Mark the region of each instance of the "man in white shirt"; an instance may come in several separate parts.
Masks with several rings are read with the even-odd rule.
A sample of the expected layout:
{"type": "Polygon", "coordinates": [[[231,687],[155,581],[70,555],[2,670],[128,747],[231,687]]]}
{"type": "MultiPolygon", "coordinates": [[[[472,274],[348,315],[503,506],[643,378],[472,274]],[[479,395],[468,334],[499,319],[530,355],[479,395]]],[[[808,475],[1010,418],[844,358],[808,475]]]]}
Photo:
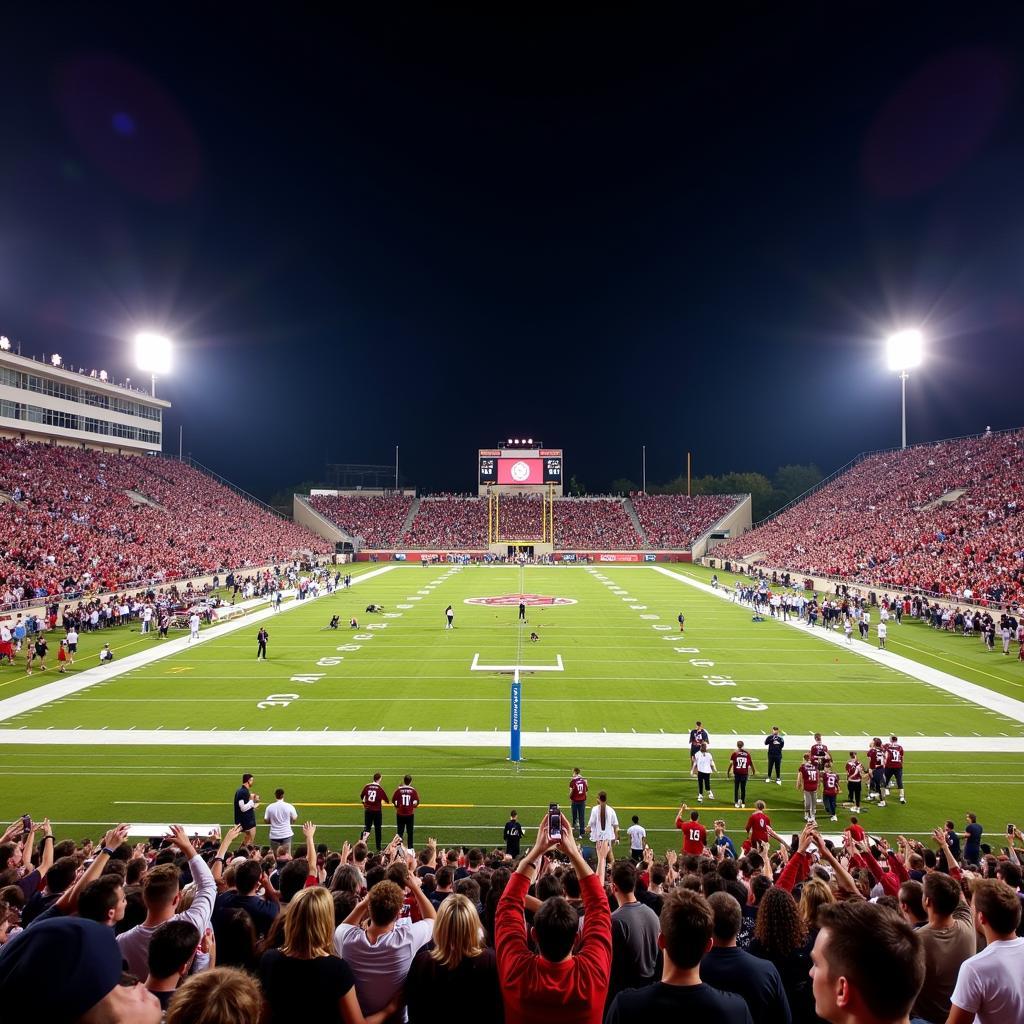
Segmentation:
{"type": "Polygon", "coordinates": [[[337,928],[334,940],[334,950],[349,966],[353,972],[358,1000],[364,1015],[370,1015],[382,1010],[401,994],[412,960],[419,949],[431,940],[436,913],[433,905],[423,893],[417,876],[410,874],[408,888],[416,900],[422,919],[417,922],[398,917],[403,908],[405,895],[397,884],[386,880],[377,883],[337,928]],[[365,930],[359,926],[368,913],[369,921],[365,930]]]}
{"type": "Polygon", "coordinates": [[[705,790],[709,799],[714,799],[714,795],[711,789],[711,776],[717,769],[712,755],[707,748],[707,743],[702,743],[700,748],[694,755],[691,770],[691,775],[696,775],[698,780],[698,802],[703,803],[705,790]]]}
{"type": "MultiPolygon", "coordinates": [[[[193,881],[196,885],[196,893],[188,909],[180,913],[174,913],[180,898],[178,869],[173,865],[161,865],[148,873],[143,884],[143,899],[148,913],[144,922],[117,936],[118,947],[130,973],[140,978],[148,975],[148,951],[152,935],[160,925],[170,920],[185,920],[193,923],[202,937],[209,926],[217,890],[216,883],[205,861],[197,854],[182,827],[175,825],[170,828],[171,834],[168,841],[187,857],[193,881]]],[[[231,843],[241,832],[235,827],[228,831],[222,841],[216,858],[222,861],[231,843]]]]}
{"type": "Polygon", "coordinates": [[[189,619],[190,632],[189,643],[191,644],[193,640],[198,641],[200,628],[200,618],[197,612],[193,612],[189,619]]]}
{"type": "Polygon", "coordinates": [[[974,883],[972,898],[975,927],[986,939],[986,949],[962,963],[952,998],[952,1004],[947,1024],[1019,1024],[1024,1018],[1024,938],[1017,937],[1016,930],[1021,918],[1021,905],[1017,893],[1002,881],[984,878],[974,883]]]}
{"type": "MultiPolygon", "coordinates": [[[[283,847],[290,853],[293,836],[292,824],[297,820],[297,812],[294,806],[284,800],[285,791],[279,788],[275,792],[276,801],[265,808],[265,822],[270,825],[269,835],[271,847],[283,847]]],[[[307,850],[307,856],[316,859],[313,851],[307,850]]]]}

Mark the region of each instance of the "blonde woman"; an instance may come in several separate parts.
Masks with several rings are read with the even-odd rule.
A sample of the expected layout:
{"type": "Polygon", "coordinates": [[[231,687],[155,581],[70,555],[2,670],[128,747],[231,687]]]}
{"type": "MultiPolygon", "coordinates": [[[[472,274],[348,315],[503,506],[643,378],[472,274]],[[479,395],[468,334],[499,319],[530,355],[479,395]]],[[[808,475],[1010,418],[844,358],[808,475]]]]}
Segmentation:
{"type": "Polygon", "coordinates": [[[308,1024],[312,1020],[320,1024],[339,1022],[346,1024],[380,1024],[398,1008],[398,1002],[365,1019],[357,999],[353,975],[349,966],[333,953],[334,909],[332,896],[326,888],[314,887],[301,890],[288,905],[284,923],[284,944],[281,948],[267,951],[259,962],[259,975],[265,1007],[264,1021],[268,1024],[308,1024]]]}
{"type": "Polygon", "coordinates": [[[814,877],[805,881],[802,886],[799,904],[800,914],[811,936],[816,936],[818,929],[817,919],[819,908],[825,904],[835,902],[835,897],[830,886],[822,879],[814,877]]]}
{"type": "Polygon", "coordinates": [[[421,949],[413,960],[404,988],[410,1024],[450,1024],[451,1020],[466,1019],[500,1023],[504,1018],[494,950],[485,947],[483,927],[474,904],[464,895],[455,894],[447,897],[437,909],[432,942],[421,949]]]}

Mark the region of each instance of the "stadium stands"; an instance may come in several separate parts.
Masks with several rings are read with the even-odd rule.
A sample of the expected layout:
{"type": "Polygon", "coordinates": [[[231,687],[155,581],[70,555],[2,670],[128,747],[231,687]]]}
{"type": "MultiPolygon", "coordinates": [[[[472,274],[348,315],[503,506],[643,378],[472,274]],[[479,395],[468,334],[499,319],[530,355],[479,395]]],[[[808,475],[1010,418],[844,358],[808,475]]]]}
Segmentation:
{"type": "Polygon", "coordinates": [[[621,499],[585,499],[564,498],[554,500],[554,532],[556,549],[581,550],[595,549],[632,550],[642,547],[643,543],[627,513],[621,499]]]}
{"type": "Polygon", "coordinates": [[[422,499],[417,514],[402,541],[405,546],[420,549],[445,549],[468,550],[483,548],[487,543],[487,500],[479,498],[443,495],[422,499]]]}
{"type": "Polygon", "coordinates": [[[366,547],[373,549],[397,547],[401,543],[402,529],[411,508],[413,499],[404,495],[390,495],[367,497],[314,495],[309,499],[312,507],[323,516],[354,537],[362,537],[366,547]]]}
{"type": "Polygon", "coordinates": [[[1016,432],[949,441],[870,455],[802,501],[753,531],[713,549],[716,557],[741,558],[760,552],[764,566],[964,598],[1013,601],[1024,599],[1024,521],[1020,514],[1024,460],[1024,432],[1016,432]]]}
{"type": "Polygon", "coordinates": [[[540,539],[543,534],[543,525],[544,503],[540,495],[502,495],[499,501],[499,535],[503,541],[527,541],[540,539]]]}
{"type": "Polygon", "coordinates": [[[651,548],[678,549],[688,549],[693,541],[729,512],[736,503],[736,498],[726,495],[700,495],[691,497],[682,495],[648,495],[633,497],[633,505],[651,548]]]}
{"type": "Polygon", "coordinates": [[[44,594],[77,593],[98,588],[117,589],[136,583],[190,578],[226,568],[238,568],[288,559],[298,551],[327,552],[330,546],[322,538],[272,513],[184,463],[145,456],[130,456],[11,440],[0,440],[0,549],[4,551],[0,598],[8,604],[44,594]]]}

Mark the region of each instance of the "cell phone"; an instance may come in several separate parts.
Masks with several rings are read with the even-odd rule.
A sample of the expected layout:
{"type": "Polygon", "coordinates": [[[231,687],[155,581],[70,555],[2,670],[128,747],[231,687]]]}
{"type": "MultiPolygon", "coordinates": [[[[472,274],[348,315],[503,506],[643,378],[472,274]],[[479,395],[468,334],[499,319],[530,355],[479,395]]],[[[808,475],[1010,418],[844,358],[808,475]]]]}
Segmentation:
{"type": "Polygon", "coordinates": [[[562,836],[561,825],[561,813],[559,805],[556,803],[549,804],[549,835],[551,839],[560,841],[562,836]]]}
{"type": "Polygon", "coordinates": [[[30,832],[32,826],[32,822],[31,818],[29,814],[24,814],[22,817],[23,832],[26,834],[30,832]]]}
{"type": "Polygon", "coordinates": [[[1015,830],[1015,826],[1012,823],[1007,825],[1007,835],[1013,836],[1015,830]]]}

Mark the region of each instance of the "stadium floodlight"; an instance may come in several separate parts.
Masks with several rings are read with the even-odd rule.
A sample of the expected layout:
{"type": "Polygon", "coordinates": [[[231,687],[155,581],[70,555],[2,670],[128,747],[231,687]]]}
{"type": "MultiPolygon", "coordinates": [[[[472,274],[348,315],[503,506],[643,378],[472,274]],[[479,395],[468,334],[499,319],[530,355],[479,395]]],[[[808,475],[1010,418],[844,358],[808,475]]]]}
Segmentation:
{"type": "Polygon", "coordinates": [[[921,365],[923,357],[923,333],[914,327],[891,334],[887,340],[887,351],[889,370],[898,373],[901,384],[901,398],[902,448],[906,449],[906,382],[909,376],[908,371],[921,365]]]}
{"type": "Polygon", "coordinates": [[[55,367],[60,367],[62,364],[62,359],[60,355],[55,352],[51,357],[51,364],[55,367]]]}
{"type": "Polygon", "coordinates": [[[135,346],[136,364],[139,369],[151,375],[152,394],[155,398],[155,387],[157,375],[164,376],[171,371],[171,341],[166,336],[151,332],[141,332],[135,335],[135,346]]]}

